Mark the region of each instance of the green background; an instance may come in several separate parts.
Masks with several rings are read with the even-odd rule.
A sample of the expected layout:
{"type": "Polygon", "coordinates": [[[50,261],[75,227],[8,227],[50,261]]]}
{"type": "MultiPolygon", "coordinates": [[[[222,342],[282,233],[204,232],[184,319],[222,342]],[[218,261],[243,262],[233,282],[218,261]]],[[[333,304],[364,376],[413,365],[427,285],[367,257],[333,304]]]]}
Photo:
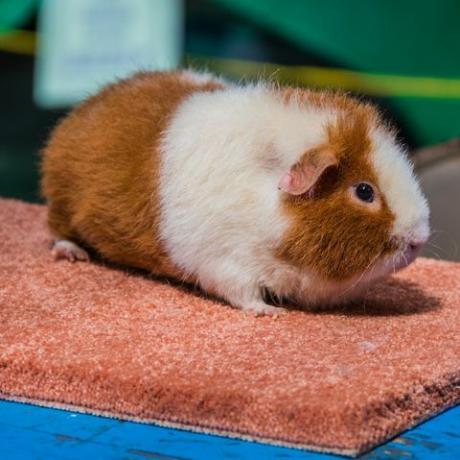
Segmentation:
{"type": "MultiPolygon", "coordinates": [[[[266,0],[262,1],[240,0],[216,0],[217,2],[284,37],[294,45],[319,54],[333,66],[362,71],[409,76],[423,76],[460,79],[460,2],[456,0],[345,0],[266,0]]],[[[455,98],[389,97],[387,102],[409,130],[417,145],[428,145],[460,135],[460,94],[455,98]]]]}
{"type": "MultiPolygon", "coordinates": [[[[229,75],[237,79],[248,75],[237,66],[232,66],[230,60],[260,63],[256,73],[261,75],[266,61],[287,66],[315,66],[409,77],[430,77],[460,81],[460,1],[456,0],[323,0],[186,0],[185,5],[185,60],[200,66],[204,63],[211,69],[218,67],[229,75]],[[217,66],[218,59],[227,64],[217,66]]],[[[65,114],[65,110],[44,110],[37,107],[32,100],[35,57],[0,51],[0,196],[13,196],[35,201],[39,200],[38,187],[38,173],[39,153],[57,119],[65,114]]],[[[371,97],[401,129],[401,139],[412,148],[429,145],[460,135],[460,94],[450,98],[428,97],[422,93],[416,97],[401,96],[371,97]]],[[[38,0],[0,0],[0,31],[19,29],[35,31],[38,0]]]]}

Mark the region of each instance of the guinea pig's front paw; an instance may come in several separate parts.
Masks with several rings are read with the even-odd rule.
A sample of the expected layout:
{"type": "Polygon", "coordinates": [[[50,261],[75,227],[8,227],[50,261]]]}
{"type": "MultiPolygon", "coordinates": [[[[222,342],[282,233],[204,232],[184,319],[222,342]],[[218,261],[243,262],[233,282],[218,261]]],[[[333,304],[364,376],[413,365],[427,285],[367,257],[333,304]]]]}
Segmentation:
{"type": "Polygon", "coordinates": [[[74,262],[78,260],[83,261],[90,261],[89,256],[87,252],[76,244],[70,241],[66,240],[56,240],[52,246],[51,253],[55,260],[62,259],[66,259],[72,262],[74,262]]]}
{"type": "Polygon", "coordinates": [[[255,314],[257,316],[277,316],[286,313],[287,311],[285,308],[272,306],[265,303],[261,301],[256,301],[248,304],[241,308],[243,311],[255,314]]]}

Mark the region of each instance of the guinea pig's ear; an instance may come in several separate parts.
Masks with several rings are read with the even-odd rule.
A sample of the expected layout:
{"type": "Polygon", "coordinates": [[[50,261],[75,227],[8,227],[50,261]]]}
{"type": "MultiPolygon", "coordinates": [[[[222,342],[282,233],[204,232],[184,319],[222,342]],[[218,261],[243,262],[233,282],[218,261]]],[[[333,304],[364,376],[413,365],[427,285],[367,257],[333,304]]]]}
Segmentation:
{"type": "Polygon", "coordinates": [[[325,148],[321,149],[312,149],[304,153],[299,161],[292,166],[289,171],[284,173],[279,183],[279,189],[292,195],[301,195],[312,189],[312,188],[327,168],[338,165],[337,159],[333,152],[328,149],[325,148]]]}

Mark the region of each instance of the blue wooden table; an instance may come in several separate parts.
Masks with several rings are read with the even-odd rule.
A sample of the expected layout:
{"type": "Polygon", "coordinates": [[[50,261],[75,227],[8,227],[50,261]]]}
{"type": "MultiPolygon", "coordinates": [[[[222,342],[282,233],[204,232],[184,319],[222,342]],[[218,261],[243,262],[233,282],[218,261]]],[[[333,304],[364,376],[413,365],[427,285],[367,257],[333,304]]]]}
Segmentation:
{"type": "MultiPolygon", "coordinates": [[[[0,460],[26,460],[65,460],[69,459],[88,460],[106,459],[143,460],[149,459],[164,460],[198,460],[217,459],[272,460],[276,459],[295,460],[337,460],[344,457],[302,451],[177,430],[170,429],[53,409],[44,408],[31,405],[0,401],[0,460]]],[[[449,410],[394,439],[390,442],[361,457],[361,459],[446,459],[455,460],[460,459],[460,407],[449,410]]]]}

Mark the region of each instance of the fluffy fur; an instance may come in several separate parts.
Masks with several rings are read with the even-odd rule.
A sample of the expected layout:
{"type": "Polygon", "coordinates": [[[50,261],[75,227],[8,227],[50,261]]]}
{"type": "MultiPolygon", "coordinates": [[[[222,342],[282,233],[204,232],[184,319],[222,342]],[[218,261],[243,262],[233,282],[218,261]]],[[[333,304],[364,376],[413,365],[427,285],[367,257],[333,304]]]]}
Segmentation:
{"type": "Polygon", "coordinates": [[[173,73],[144,73],[112,86],[77,108],[56,130],[44,152],[43,189],[50,205],[49,223],[57,236],[89,244],[109,259],[197,283],[206,291],[222,297],[236,307],[261,313],[275,313],[281,309],[266,304],[263,296],[266,291],[278,297],[288,297],[305,306],[333,303],[357,294],[373,280],[403,266],[428,236],[428,209],[402,149],[396,144],[393,132],[384,126],[374,108],[341,94],[278,88],[265,84],[233,86],[209,75],[185,71],[173,73]],[[374,184],[378,199],[367,207],[353,196],[353,185],[363,181],[374,184]]]}

